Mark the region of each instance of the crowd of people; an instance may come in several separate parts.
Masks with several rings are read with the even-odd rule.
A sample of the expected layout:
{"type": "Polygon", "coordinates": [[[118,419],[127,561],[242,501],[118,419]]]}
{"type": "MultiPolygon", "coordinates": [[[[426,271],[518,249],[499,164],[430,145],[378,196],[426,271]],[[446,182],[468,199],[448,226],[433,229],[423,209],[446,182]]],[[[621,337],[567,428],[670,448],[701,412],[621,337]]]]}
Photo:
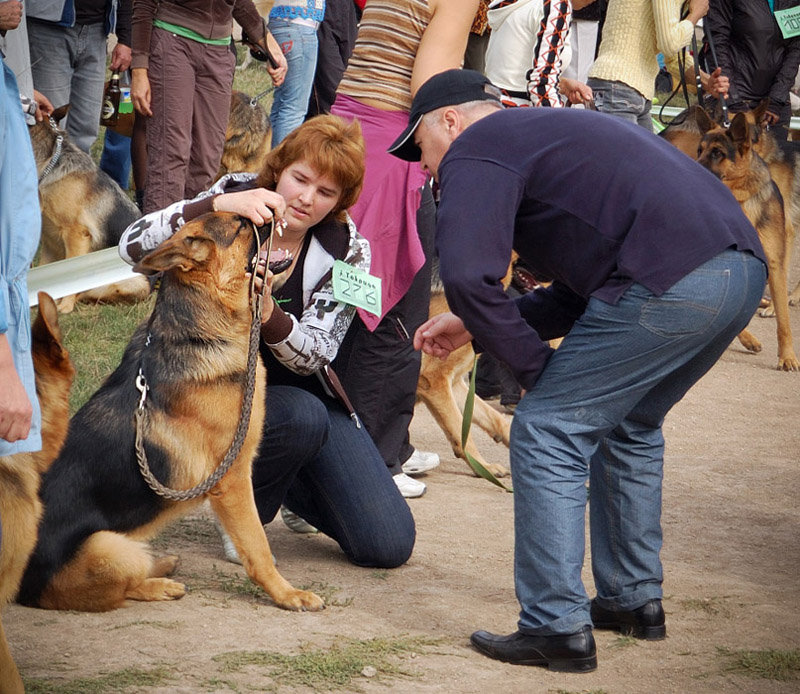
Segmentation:
{"type": "Polygon", "coordinates": [[[281,512],[289,528],[331,536],[354,565],[393,568],[408,561],[417,533],[407,499],[422,496],[427,486],[415,476],[438,465],[436,454],[415,450],[409,435],[422,352],[444,359],[467,341],[493,359],[515,404],[510,453],[515,499],[515,581],[520,608],[519,631],[505,637],[478,630],[471,643],[491,658],[573,672],[591,671],[598,663],[592,628],[616,629],[644,639],[663,639],[660,505],[664,416],[716,360],[753,314],[765,285],[764,256],[755,232],[723,183],[652,134],[651,112],[659,53],[673,72],[702,18],[716,48],[686,61],[686,79],[737,111],[769,98],[764,125],[788,135],[789,91],[800,64],[800,38],[785,33],[775,16],[800,4],[798,0],[421,0],[275,0],[266,20],[250,0],[33,0],[0,2],[3,66],[0,100],[0,439],[0,456],[40,447],[40,424],[31,366],[25,277],[39,240],[35,166],[24,122],[70,102],[65,131],[87,152],[97,137],[106,68],[131,71],[131,97],[137,113],[132,141],[121,144],[132,158],[142,218],[126,230],[119,249],[132,264],[190,220],[212,211],[234,212],[258,224],[282,219],[287,232],[276,242],[292,259],[262,316],[261,351],[269,376],[264,439],[252,470],[256,503],[263,524],[281,512]],[[224,144],[235,63],[230,34],[235,20],[247,44],[260,56],[276,89],[271,113],[272,149],[260,174],[232,173],[215,182],[224,144]],[[337,293],[331,274],[338,260],[380,284],[380,307],[352,305],[337,293]],[[513,296],[502,288],[512,250],[550,287],[513,296]],[[581,580],[588,481],[595,596],[591,601],[581,580]],[[451,312],[428,320],[432,262],[436,256],[451,312]],[[109,59],[106,48],[109,33],[117,38],[109,59]],[[556,352],[546,340],[565,338],[556,352]]]}

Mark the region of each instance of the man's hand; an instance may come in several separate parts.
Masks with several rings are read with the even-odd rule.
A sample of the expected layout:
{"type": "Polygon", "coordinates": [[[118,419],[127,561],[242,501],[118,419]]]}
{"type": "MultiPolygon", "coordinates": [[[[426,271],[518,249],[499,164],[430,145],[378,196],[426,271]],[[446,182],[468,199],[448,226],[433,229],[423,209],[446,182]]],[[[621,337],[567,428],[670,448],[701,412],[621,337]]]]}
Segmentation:
{"type": "Polygon", "coordinates": [[[707,14],[709,7],[709,0],[691,0],[689,13],[687,19],[694,25],[707,14]]]}
{"type": "Polygon", "coordinates": [[[54,109],[53,105],[46,96],[34,89],[33,94],[33,99],[37,105],[35,117],[38,122],[42,121],[45,117],[49,117],[53,113],[54,109]]]}
{"type": "Polygon", "coordinates": [[[460,318],[449,312],[436,315],[420,326],[414,336],[414,348],[445,361],[451,353],[472,340],[472,335],[466,329],[460,318]]]}
{"type": "Polygon", "coordinates": [[[30,430],[33,408],[16,370],[6,334],[1,334],[0,339],[0,383],[4,384],[0,390],[0,438],[12,443],[27,438],[30,430]]]}
{"type": "Polygon", "coordinates": [[[718,67],[709,75],[701,70],[701,82],[704,90],[714,98],[727,97],[730,85],[728,77],[723,75],[721,67],[718,67]]]}
{"type": "Polygon", "coordinates": [[[20,24],[22,17],[22,2],[19,0],[8,0],[4,2],[0,2],[0,31],[8,31],[16,29],[20,24]]]}
{"type": "Polygon", "coordinates": [[[110,68],[112,72],[123,72],[129,68],[131,63],[131,48],[122,44],[117,43],[112,52],[110,64],[110,68]]]}
{"type": "Polygon", "coordinates": [[[777,124],[780,118],[779,114],[771,111],[766,111],[762,117],[761,124],[768,127],[777,124]]]}
{"type": "Polygon", "coordinates": [[[131,94],[131,99],[136,111],[144,116],[152,116],[151,103],[151,91],[147,68],[134,68],[132,71],[131,94]]]}

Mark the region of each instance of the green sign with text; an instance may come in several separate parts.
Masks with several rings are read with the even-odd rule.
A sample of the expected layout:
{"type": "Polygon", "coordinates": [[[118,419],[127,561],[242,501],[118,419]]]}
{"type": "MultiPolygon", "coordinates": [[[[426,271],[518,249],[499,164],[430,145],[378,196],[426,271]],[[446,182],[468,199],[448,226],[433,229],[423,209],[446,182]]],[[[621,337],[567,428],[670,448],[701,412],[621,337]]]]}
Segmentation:
{"type": "Polygon", "coordinates": [[[362,270],[355,268],[338,259],[334,264],[332,277],[333,281],[334,298],[338,301],[361,308],[377,316],[381,316],[381,279],[373,276],[362,270]]]}
{"type": "Polygon", "coordinates": [[[775,11],[774,14],[784,38],[787,39],[800,35],[800,6],[796,7],[775,11]]]}

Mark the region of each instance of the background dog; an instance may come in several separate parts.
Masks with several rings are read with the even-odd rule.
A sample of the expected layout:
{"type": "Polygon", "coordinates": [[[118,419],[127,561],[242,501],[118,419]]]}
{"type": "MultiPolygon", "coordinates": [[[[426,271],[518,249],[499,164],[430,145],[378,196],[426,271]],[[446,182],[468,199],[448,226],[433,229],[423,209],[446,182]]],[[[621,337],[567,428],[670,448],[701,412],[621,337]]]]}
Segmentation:
{"type": "Polygon", "coordinates": [[[105,611],[119,607],[127,600],[171,600],[184,596],[185,586],[166,577],[177,567],[177,556],[154,559],[144,541],[156,534],[163,526],[207,499],[235,545],[250,578],[264,589],[277,605],[292,610],[319,610],[325,605],[317,595],[293,588],[277,571],[253,498],[251,467],[262,434],[266,374],[261,360],[257,360],[251,417],[242,438],[241,450],[228,471],[208,493],[189,501],[170,501],[154,493],[137,468],[135,414],[141,398],[135,387],[138,372],[145,375],[149,386],[143,403],[147,416],[142,445],[155,478],[172,488],[189,489],[213,474],[237,433],[244,395],[251,326],[250,289],[246,274],[258,249],[251,224],[234,214],[214,213],[192,221],[148,255],[137,266],[138,271],[163,272],[161,292],[150,320],[136,330],[117,369],[72,419],[65,445],[42,481],[41,496],[45,508],[36,547],[25,572],[18,597],[21,603],[45,608],[105,611]]]}
{"type": "MultiPolygon", "coordinates": [[[[461,443],[462,413],[468,391],[467,377],[473,367],[475,354],[469,342],[451,353],[445,362],[422,352],[421,370],[416,393],[417,402],[423,402],[445,434],[456,457],[467,460],[461,443]]],[[[494,441],[509,446],[510,428],[510,419],[497,411],[476,394],[474,398],[473,422],[490,435],[494,441]]],[[[432,279],[429,317],[450,311],[438,273],[438,264],[435,263],[432,279]]],[[[487,463],[475,445],[471,434],[466,441],[466,451],[497,478],[508,474],[508,469],[502,465],[487,463]]],[[[512,264],[503,282],[506,288],[511,279],[512,264]]]]}
{"type": "MultiPolygon", "coordinates": [[[[39,189],[42,214],[42,237],[39,263],[43,264],[74,257],[117,245],[124,229],[141,216],[141,212],[112,179],[96,166],[90,155],[77,148],[55,124],[66,116],[68,105],[54,111],[51,119],[39,122],[28,128],[39,175],[39,189]]],[[[128,280],[60,299],[59,309],[66,313],[74,308],[76,300],[99,301],[140,300],[149,294],[149,285],[145,277],[136,277],[128,280]]]]}
{"type": "Polygon", "coordinates": [[[226,133],[225,144],[217,179],[228,173],[245,172],[260,173],[263,167],[264,160],[271,147],[271,127],[268,115],[259,102],[253,102],[249,96],[239,91],[234,91],[231,96],[231,108],[226,133]]]}
{"type": "MultiPolygon", "coordinates": [[[[720,178],[729,188],[758,233],[769,264],[769,287],[777,320],[778,338],[778,370],[800,371],[800,364],[794,352],[789,317],[787,274],[792,242],[792,226],[785,223],[784,202],[765,162],[755,151],[751,138],[751,127],[745,114],[737,114],[728,129],[715,124],[703,109],[696,112],[697,125],[704,134],[698,146],[698,162],[720,178]]],[[[761,351],[761,345],[746,329],[739,337],[743,345],[752,351],[761,351]]]]}
{"type": "MultiPolygon", "coordinates": [[[[42,514],[42,506],[38,494],[41,475],[47,470],[59,451],[66,436],[69,418],[69,396],[75,370],[62,344],[55,303],[48,295],[39,292],[39,313],[32,327],[32,350],[36,379],[36,388],[42,414],[43,449],[39,452],[0,457],[0,516],[3,532],[0,550],[0,609],[15,597],[27,562],[36,542],[38,524],[42,514]]],[[[23,694],[22,682],[10,654],[0,621],[0,693],[5,694],[23,694]]]]}
{"type": "MultiPolygon", "coordinates": [[[[767,166],[771,178],[777,185],[783,200],[785,223],[790,227],[787,231],[789,243],[792,243],[794,230],[800,229],[800,142],[777,140],[769,131],[759,125],[769,103],[766,99],[755,109],[745,114],[748,121],[752,148],[767,166]]],[[[698,112],[703,111],[708,120],[709,114],[698,105],[683,112],[660,135],[693,159],[697,159],[700,142],[705,132],[698,123],[698,112]]],[[[800,304],[800,281],[789,295],[789,305],[800,304]]],[[[767,317],[776,315],[772,302],[760,311],[760,315],[767,317]]],[[[710,118],[717,124],[721,124],[722,112],[718,106],[710,118]]],[[[788,253],[791,257],[791,244],[788,253]]]]}

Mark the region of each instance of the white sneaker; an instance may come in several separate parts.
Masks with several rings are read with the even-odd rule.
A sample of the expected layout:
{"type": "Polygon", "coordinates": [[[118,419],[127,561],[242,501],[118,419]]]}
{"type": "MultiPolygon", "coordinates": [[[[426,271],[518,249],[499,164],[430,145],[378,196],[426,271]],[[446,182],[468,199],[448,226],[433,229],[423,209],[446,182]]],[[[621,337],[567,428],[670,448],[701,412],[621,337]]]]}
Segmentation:
{"type": "Polygon", "coordinates": [[[440,462],[440,458],[437,454],[432,452],[422,451],[415,449],[411,456],[402,466],[403,472],[408,475],[416,475],[425,473],[439,466],[440,462]]]}
{"type": "Polygon", "coordinates": [[[404,498],[414,498],[421,497],[426,491],[426,485],[420,481],[416,480],[404,473],[392,476],[394,481],[404,498]]]}
{"type": "Polygon", "coordinates": [[[280,512],[282,520],[287,527],[296,533],[309,534],[319,533],[318,529],[309,523],[307,521],[284,506],[281,506],[280,512]]]}
{"type": "Polygon", "coordinates": [[[232,540],[216,517],[214,517],[214,524],[218,532],[223,545],[223,550],[226,560],[232,563],[242,565],[242,561],[232,540]]]}

